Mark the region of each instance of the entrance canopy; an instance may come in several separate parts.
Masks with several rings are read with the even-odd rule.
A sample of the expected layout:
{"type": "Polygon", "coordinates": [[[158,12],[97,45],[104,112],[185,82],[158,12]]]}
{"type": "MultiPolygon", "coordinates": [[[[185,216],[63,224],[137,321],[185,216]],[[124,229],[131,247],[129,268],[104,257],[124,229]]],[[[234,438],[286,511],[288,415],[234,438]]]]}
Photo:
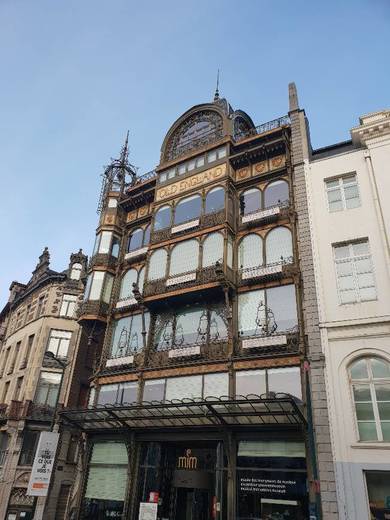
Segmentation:
{"type": "Polygon", "coordinates": [[[127,429],[134,430],[151,429],[192,428],[251,427],[285,425],[305,425],[306,421],[295,398],[287,394],[276,394],[275,397],[261,397],[256,395],[240,396],[234,400],[227,397],[199,399],[188,399],[159,402],[155,401],[120,405],[113,405],[77,410],[65,410],[60,413],[63,420],[85,431],[105,431],[115,429],[127,429]]]}

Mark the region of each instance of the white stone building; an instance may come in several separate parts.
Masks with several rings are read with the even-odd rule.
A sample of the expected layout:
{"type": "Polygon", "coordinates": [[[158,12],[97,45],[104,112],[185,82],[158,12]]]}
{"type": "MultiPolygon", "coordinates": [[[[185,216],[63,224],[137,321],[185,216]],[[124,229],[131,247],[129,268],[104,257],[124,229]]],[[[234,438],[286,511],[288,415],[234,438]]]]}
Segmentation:
{"type": "Polygon", "coordinates": [[[390,518],[390,272],[389,249],[390,207],[390,111],[381,111],[361,117],[359,126],[351,130],[351,140],[309,152],[305,167],[320,327],[324,359],[333,455],[335,461],[339,519],[360,520],[390,518]]]}

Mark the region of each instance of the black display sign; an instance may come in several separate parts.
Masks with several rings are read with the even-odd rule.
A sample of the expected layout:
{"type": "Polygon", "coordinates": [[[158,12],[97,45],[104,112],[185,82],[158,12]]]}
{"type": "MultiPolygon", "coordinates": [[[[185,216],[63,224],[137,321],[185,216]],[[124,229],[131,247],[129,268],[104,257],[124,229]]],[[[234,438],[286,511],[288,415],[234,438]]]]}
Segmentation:
{"type": "Polygon", "coordinates": [[[306,474],[293,472],[270,472],[239,470],[238,473],[239,489],[240,493],[253,493],[261,495],[263,497],[286,499],[299,499],[305,496],[307,492],[306,474]]]}

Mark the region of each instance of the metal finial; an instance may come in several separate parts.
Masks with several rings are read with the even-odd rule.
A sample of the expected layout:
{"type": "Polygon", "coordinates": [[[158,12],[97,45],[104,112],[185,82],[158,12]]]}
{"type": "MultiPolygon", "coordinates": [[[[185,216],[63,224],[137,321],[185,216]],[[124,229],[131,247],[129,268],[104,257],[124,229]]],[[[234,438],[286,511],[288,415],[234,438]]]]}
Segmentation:
{"type": "Polygon", "coordinates": [[[214,101],[217,101],[219,98],[219,79],[220,71],[218,68],[217,74],[216,91],[215,89],[214,101]]]}
{"type": "Polygon", "coordinates": [[[120,161],[123,165],[123,163],[127,163],[128,157],[128,152],[129,154],[128,148],[129,130],[128,130],[126,135],[126,139],[123,147],[122,148],[120,156],[120,161]]]}

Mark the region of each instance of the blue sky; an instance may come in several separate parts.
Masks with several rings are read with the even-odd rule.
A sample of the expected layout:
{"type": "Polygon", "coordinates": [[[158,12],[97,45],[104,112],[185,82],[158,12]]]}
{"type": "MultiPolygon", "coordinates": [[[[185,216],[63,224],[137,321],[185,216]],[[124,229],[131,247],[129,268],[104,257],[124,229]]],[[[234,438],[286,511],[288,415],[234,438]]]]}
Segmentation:
{"type": "Polygon", "coordinates": [[[49,247],[53,269],[63,270],[67,265],[70,253],[81,247],[90,254],[97,222],[96,208],[103,168],[120,150],[126,131],[130,130],[130,160],[143,173],[153,169],[159,160],[159,152],[165,133],[177,117],[191,106],[212,99],[217,68],[221,69],[221,93],[235,107],[247,111],[257,125],[285,114],[288,109],[287,85],[291,80],[297,83],[300,104],[309,116],[313,146],[318,147],[349,138],[349,129],[357,124],[358,116],[368,112],[390,107],[389,39],[390,31],[390,3],[386,0],[308,2],[301,0],[196,0],[137,1],[129,0],[0,0],[0,174],[2,250],[0,265],[0,307],[6,302],[11,280],[27,282],[44,245],[49,247]]]}

